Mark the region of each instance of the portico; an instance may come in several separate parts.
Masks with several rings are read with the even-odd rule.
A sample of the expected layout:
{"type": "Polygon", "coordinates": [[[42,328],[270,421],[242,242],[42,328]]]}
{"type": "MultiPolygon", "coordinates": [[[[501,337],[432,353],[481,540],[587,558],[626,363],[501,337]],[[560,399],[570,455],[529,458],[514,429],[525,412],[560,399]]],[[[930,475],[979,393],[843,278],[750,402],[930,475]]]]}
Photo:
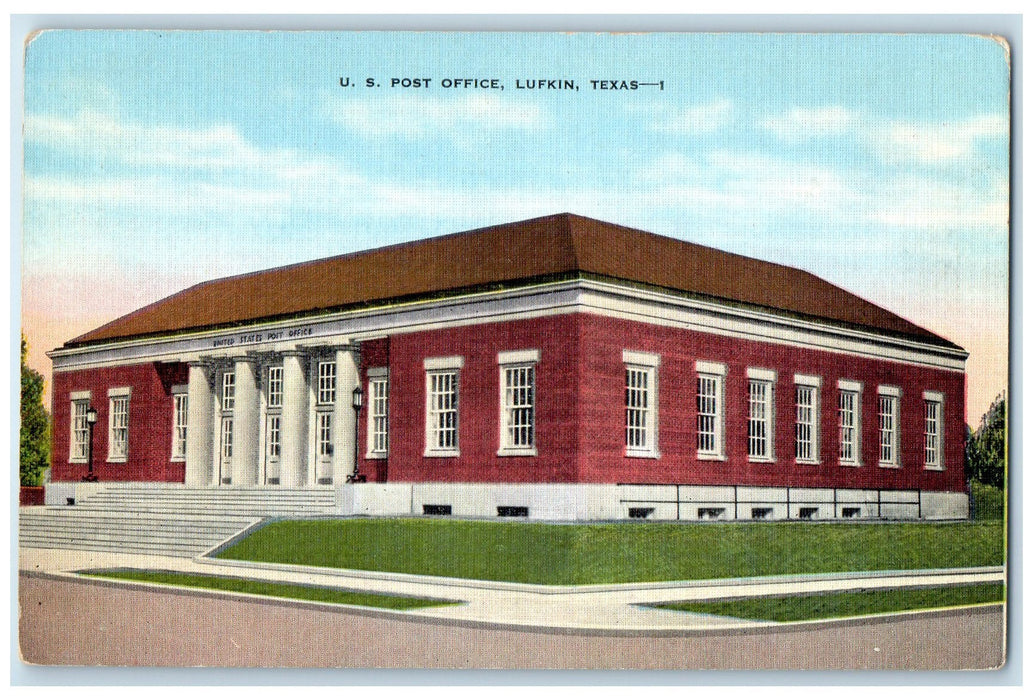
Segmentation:
{"type": "Polygon", "coordinates": [[[355,469],[356,412],[351,409],[351,394],[359,385],[359,344],[347,343],[340,345],[298,345],[286,350],[266,350],[260,347],[242,354],[204,355],[188,364],[185,480],[186,486],[253,486],[280,485],[288,488],[343,483],[355,469]]]}

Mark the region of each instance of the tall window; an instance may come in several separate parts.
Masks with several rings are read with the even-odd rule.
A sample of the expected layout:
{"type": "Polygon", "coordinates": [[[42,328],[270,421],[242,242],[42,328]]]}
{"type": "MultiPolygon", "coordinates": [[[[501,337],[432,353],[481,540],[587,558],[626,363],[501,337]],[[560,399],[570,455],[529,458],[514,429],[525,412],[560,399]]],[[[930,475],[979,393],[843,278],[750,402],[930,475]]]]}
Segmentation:
{"type": "Polygon", "coordinates": [[[460,357],[446,357],[444,358],[427,358],[424,362],[426,373],[426,419],[425,456],[459,456],[459,374],[464,360],[460,357]]]}
{"type": "Polygon", "coordinates": [[[800,463],[816,463],[820,460],[818,454],[819,398],[820,377],[809,377],[797,374],[795,378],[796,410],[795,439],[796,461],[800,463]]]}
{"type": "Polygon", "coordinates": [[[333,412],[324,411],[317,413],[317,453],[318,457],[326,459],[330,458],[333,453],[332,431],[333,417],[333,412]]]}
{"type": "Polygon", "coordinates": [[[110,390],[109,395],[109,450],[108,461],[126,461],[128,452],[129,404],[129,395],[127,390],[110,390]]]}
{"type": "Polygon", "coordinates": [[[282,407],[283,397],[283,366],[272,366],[268,368],[268,390],[267,395],[269,408],[278,408],[282,407]]]}
{"type": "Polygon", "coordinates": [[[702,458],[724,458],[724,380],[726,372],[725,364],[697,361],[697,393],[696,397],[697,417],[697,457],[702,458]]]}
{"type": "Polygon", "coordinates": [[[329,362],[320,362],[318,365],[318,384],[317,403],[322,404],[333,404],[336,397],[336,363],[331,361],[329,362]]]}
{"type": "Polygon", "coordinates": [[[839,431],[839,456],[841,464],[856,466],[860,464],[860,418],[859,414],[861,385],[859,383],[840,380],[839,405],[838,409],[839,431]]]}
{"type": "Polygon", "coordinates": [[[222,411],[229,412],[234,409],[235,395],[235,373],[228,371],[223,374],[222,391],[222,411]]]}
{"type": "Polygon", "coordinates": [[[880,450],[879,465],[895,467],[899,465],[899,400],[900,390],[896,387],[880,387],[878,397],[878,409],[880,450]]]}
{"type": "Polygon", "coordinates": [[[657,442],[657,401],[656,376],[659,363],[659,356],[651,354],[625,350],[623,354],[625,365],[625,407],[626,457],[658,457],[657,442]]]}
{"type": "Polygon", "coordinates": [[[751,369],[747,369],[748,383],[749,413],[747,455],[753,461],[768,461],[773,459],[772,435],[773,431],[773,399],[774,371],[751,369]]]}
{"type": "Polygon", "coordinates": [[[368,407],[367,458],[382,458],[387,456],[389,447],[388,435],[389,417],[389,382],[386,368],[377,368],[368,370],[369,382],[368,392],[369,398],[368,407]]]}
{"type": "Polygon", "coordinates": [[[943,435],[943,399],[942,394],[935,392],[924,392],[925,419],[924,440],[924,466],[928,469],[943,469],[942,453],[943,435]]]}
{"type": "Polygon", "coordinates": [[[536,364],[539,358],[539,350],[501,352],[498,356],[500,367],[500,442],[499,455],[523,455],[532,456],[536,454],[535,430],[536,386],[536,364]]]}
{"type": "Polygon", "coordinates": [[[278,414],[272,414],[267,416],[266,423],[267,427],[266,434],[266,455],[270,461],[276,461],[280,458],[281,450],[281,416],[278,414]]]}
{"type": "Polygon", "coordinates": [[[87,413],[90,403],[87,392],[83,392],[88,397],[72,400],[72,429],[69,460],[73,462],[85,462],[88,458],[89,426],[87,420],[87,413]]]}
{"type": "Polygon", "coordinates": [[[174,461],[180,461],[185,459],[186,455],[187,433],[188,397],[187,393],[173,393],[173,429],[172,452],[171,459],[174,461]]]}
{"type": "MultiPolygon", "coordinates": [[[[232,458],[233,428],[233,417],[223,417],[221,423],[221,434],[220,445],[221,449],[220,453],[223,461],[227,466],[232,458]]],[[[228,475],[224,474],[225,483],[228,483],[228,475]]]]}

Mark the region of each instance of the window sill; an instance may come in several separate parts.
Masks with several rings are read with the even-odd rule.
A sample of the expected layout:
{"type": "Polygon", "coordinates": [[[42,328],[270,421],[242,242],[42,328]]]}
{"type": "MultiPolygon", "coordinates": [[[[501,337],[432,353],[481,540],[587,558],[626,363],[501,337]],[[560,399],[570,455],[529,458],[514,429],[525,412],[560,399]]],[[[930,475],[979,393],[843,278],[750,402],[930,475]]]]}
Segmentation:
{"type": "Polygon", "coordinates": [[[879,462],[878,465],[880,468],[893,469],[900,469],[901,465],[897,463],[879,462]]]}
{"type": "Polygon", "coordinates": [[[938,465],[923,465],[923,469],[930,471],[945,471],[945,467],[938,465]]]}
{"type": "Polygon", "coordinates": [[[539,456],[536,448],[502,448],[497,451],[497,457],[526,457],[528,456],[533,457],[539,456]]]}
{"type": "Polygon", "coordinates": [[[772,457],[748,457],[748,462],[753,463],[772,464],[776,462],[776,459],[772,457]]]}
{"type": "Polygon", "coordinates": [[[123,464],[128,462],[127,457],[109,457],[106,461],[108,463],[112,463],[123,464]]]}
{"type": "Polygon", "coordinates": [[[657,451],[651,451],[626,451],[625,456],[627,458],[652,459],[659,459],[661,454],[657,451]]]}
{"type": "Polygon", "coordinates": [[[175,463],[185,463],[186,459],[185,456],[174,456],[170,458],[170,462],[175,463]]]}
{"type": "Polygon", "coordinates": [[[804,466],[820,466],[821,464],[820,460],[811,460],[797,459],[796,464],[804,466]]]}
{"type": "Polygon", "coordinates": [[[88,464],[88,458],[69,458],[68,463],[71,464],[88,464]]]}
{"type": "Polygon", "coordinates": [[[436,451],[426,450],[423,455],[424,458],[438,458],[442,457],[449,458],[459,457],[460,454],[459,450],[438,450],[436,451]]]}
{"type": "Polygon", "coordinates": [[[727,459],[726,455],[722,454],[708,453],[697,453],[697,460],[704,461],[726,461],[727,459]]]}
{"type": "Polygon", "coordinates": [[[856,468],[862,466],[860,462],[850,462],[840,461],[839,466],[845,467],[856,468]]]}
{"type": "Polygon", "coordinates": [[[370,460],[385,460],[388,458],[388,454],[385,452],[377,452],[375,453],[368,453],[365,455],[365,459],[370,460]]]}

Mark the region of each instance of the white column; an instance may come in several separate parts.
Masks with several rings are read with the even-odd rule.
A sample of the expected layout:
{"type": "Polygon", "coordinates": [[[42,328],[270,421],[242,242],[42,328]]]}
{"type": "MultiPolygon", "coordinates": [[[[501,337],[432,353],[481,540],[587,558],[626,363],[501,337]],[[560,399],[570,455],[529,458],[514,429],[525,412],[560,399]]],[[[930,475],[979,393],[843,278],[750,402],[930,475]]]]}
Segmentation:
{"type": "Polygon", "coordinates": [[[308,360],[299,353],[284,354],[283,384],[283,402],[281,416],[281,436],[280,485],[287,487],[297,487],[305,485],[307,481],[307,449],[309,404],[308,397],[308,390],[305,379],[305,364],[308,360]]]}
{"type": "Polygon", "coordinates": [[[348,349],[337,349],[336,354],[337,373],[334,412],[334,430],[333,481],[335,485],[343,484],[353,472],[355,464],[356,415],[352,405],[352,392],[359,382],[358,353],[348,349]]]}
{"type": "Polygon", "coordinates": [[[259,395],[256,372],[257,362],[250,358],[235,358],[235,383],[233,417],[232,455],[232,486],[249,486],[258,484],[259,474],[259,395]]]}
{"type": "Polygon", "coordinates": [[[212,483],[213,447],[213,438],[212,425],[213,421],[212,400],[211,370],[201,364],[193,363],[189,365],[188,387],[187,441],[185,471],[185,485],[190,486],[207,486],[212,483]]]}

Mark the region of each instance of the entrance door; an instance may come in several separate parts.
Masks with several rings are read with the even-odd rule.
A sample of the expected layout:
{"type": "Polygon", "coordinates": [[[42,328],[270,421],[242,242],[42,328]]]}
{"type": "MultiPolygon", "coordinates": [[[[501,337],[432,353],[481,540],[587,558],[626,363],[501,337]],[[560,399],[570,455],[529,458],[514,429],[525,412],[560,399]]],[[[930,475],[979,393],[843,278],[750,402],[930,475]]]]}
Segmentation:
{"type": "Polygon", "coordinates": [[[232,452],[233,430],[233,417],[223,417],[221,424],[220,439],[219,482],[222,484],[230,484],[232,472],[232,452]]]}
{"type": "Polygon", "coordinates": [[[316,416],[316,462],[315,475],[317,484],[332,484],[332,461],[334,445],[333,440],[333,411],[317,411],[316,416]]]}

